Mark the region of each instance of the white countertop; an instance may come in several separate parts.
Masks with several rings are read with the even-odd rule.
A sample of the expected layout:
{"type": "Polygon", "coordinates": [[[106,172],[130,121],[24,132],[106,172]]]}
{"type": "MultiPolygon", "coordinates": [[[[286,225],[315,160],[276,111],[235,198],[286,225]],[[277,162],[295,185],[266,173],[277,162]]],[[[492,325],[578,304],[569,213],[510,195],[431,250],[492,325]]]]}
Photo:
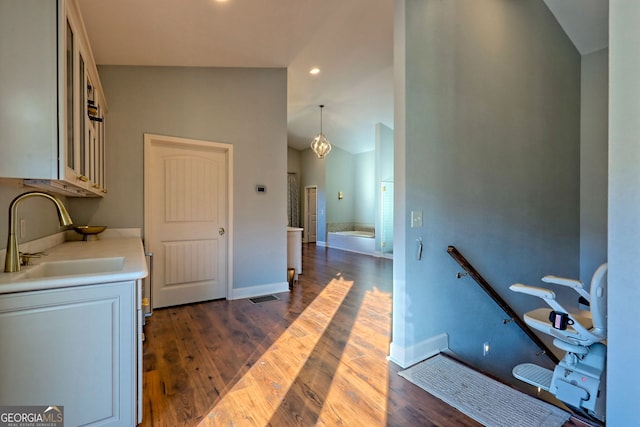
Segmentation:
{"type": "Polygon", "coordinates": [[[21,266],[21,271],[13,273],[0,272],[0,294],[59,288],[111,282],[119,282],[140,279],[148,275],[146,259],[141,239],[137,237],[133,238],[119,238],[90,241],[68,241],[58,245],[46,251],[48,255],[32,259],[33,266],[21,266]],[[124,264],[121,270],[110,272],[49,277],[25,278],[25,273],[42,263],[86,259],[111,258],[114,257],[124,257],[124,264]]]}

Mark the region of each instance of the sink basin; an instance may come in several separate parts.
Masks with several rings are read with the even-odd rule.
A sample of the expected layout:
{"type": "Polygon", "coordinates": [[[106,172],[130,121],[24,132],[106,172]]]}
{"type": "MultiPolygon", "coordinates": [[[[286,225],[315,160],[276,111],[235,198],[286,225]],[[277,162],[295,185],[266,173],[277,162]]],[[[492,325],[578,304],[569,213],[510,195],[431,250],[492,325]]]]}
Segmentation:
{"type": "Polygon", "coordinates": [[[24,270],[24,274],[20,276],[31,279],[36,278],[42,278],[75,275],[85,275],[112,272],[116,272],[122,270],[124,265],[124,257],[112,257],[108,258],[100,258],[86,259],[44,262],[31,268],[24,270]]]}

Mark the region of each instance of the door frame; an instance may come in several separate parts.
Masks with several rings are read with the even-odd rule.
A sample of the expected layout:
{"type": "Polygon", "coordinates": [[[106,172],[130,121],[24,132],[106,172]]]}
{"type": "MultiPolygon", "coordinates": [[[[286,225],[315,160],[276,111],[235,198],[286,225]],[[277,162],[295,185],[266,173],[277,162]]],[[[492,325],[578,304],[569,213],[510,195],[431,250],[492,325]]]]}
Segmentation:
{"type": "Polygon", "coordinates": [[[226,155],[227,187],[227,226],[226,230],[227,238],[227,274],[226,299],[230,299],[232,295],[233,285],[233,234],[234,236],[233,215],[233,163],[233,145],[228,143],[200,140],[147,133],[144,133],[144,182],[143,189],[144,207],[143,238],[145,242],[150,240],[153,230],[150,230],[151,218],[150,199],[147,185],[150,181],[150,169],[148,163],[151,147],[154,140],[161,140],[179,146],[196,146],[212,148],[223,151],[226,155]]]}
{"type": "Polygon", "coordinates": [[[317,207],[317,197],[318,185],[310,185],[304,187],[304,209],[303,214],[304,218],[303,223],[304,230],[307,230],[307,232],[303,234],[303,243],[309,243],[308,220],[309,209],[308,204],[308,193],[310,189],[316,189],[316,228],[315,232],[316,238],[317,243],[318,216],[317,207]]]}

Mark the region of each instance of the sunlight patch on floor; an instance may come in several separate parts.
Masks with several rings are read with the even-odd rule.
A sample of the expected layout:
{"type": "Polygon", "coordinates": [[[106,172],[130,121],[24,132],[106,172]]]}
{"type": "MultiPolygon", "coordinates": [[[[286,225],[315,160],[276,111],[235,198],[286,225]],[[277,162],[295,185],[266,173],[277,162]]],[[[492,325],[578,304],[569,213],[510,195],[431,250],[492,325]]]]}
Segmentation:
{"type": "Polygon", "coordinates": [[[319,418],[324,425],[342,425],[346,421],[358,420],[358,425],[375,426],[387,426],[388,369],[387,354],[390,339],[390,322],[370,322],[380,316],[390,317],[391,295],[374,290],[366,293],[343,353],[337,370],[327,396],[319,418]]]}
{"type": "Polygon", "coordinates": [[[284,397],[306,362],[309,356],[331,322],[336,312],[352,287],[353,282],[333,279],[325,288],[293,323],[219,402],[211,410],[199,425],[204,426],[237,425],[252,425],[261,426],[266,425],[278,409],[284,397]]]}

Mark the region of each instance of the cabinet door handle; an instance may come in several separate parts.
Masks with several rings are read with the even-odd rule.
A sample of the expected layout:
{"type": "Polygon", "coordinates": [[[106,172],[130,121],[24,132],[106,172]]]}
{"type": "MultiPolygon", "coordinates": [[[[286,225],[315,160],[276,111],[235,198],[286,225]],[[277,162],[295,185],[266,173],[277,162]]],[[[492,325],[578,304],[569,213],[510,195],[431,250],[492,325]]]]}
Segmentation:
{"type": "Polygon", "coordinates": [[[219,230],[219,235],[221,235],[221,236],[225,234],[226,231],[225,231],[224,227],[220,227],[219,230]]]}

